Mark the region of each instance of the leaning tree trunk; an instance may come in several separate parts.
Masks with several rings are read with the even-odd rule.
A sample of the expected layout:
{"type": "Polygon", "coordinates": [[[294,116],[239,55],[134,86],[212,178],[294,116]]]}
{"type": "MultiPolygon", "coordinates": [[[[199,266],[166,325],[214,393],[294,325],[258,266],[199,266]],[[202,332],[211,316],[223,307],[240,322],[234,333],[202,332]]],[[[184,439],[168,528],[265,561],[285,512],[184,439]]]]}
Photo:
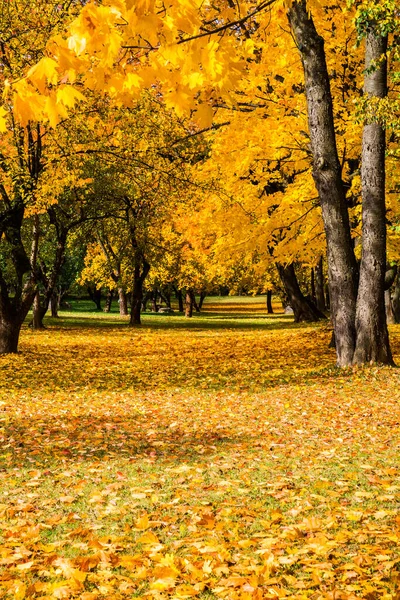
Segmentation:
{"type": "MultiPolygon", "coordinates": [[[[373,123],[365,123],[363,131],[361,176],[362,192],[362,252],[356,316],[356,345],[353,362],[355,364],[374,362],[393,365],[387,326],[384,295],[386,262],[385,179],[385,155],[386,147],[385,130],[376,119],[373,123]]],[[[387,37],[381,37],[373,25],[366,37],[366,67],[364,85],[364,94],[370,98],[384,98],[387,94],[387,63],[386,59],[387,37]]]]}
{"type": "Polygon", "coordinates": [[[357,282],[357,266],[352,246],[349,218],[337,149],[334,124],[332,99],[324,49],[324,42],[317,32],[305,0],[299,0],[292,4],[288,11],[288,17],[303,64],[308,115],[308,121],[313,159],[313,175],[320,200],[327,242],[328,273],[330,292],[331,312],[336,340],[337,362],[339,366],[352,365],[355,346],[355,325],[357,282]]]}
{"type": "Polygon", "coordinates": [[[319,312],[315,305],[304,296],[299,286],[293,263],[285,266],[276,262],[276,266],[290,304],[293,310],[295,322],[315,322],[326,317],[319,312]]]}

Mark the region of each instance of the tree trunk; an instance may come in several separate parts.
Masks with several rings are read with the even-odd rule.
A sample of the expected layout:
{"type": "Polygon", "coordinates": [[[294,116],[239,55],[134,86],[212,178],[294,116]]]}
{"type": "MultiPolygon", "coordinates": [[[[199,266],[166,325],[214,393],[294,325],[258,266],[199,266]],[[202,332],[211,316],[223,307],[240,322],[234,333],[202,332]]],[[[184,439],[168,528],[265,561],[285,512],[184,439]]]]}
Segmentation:
{"type": "Polygon", "coordinates": [[[118,287],[119,308],[119,312],[121,316],[127,316],[128,314],[128,308],[127,297],[126,293],[124,289],[120,287],[119,289],[118,287]]]}
{"type": "Polygon", "coordinates": [[[185,300],[185,317],[190,318],[193,316],[193,291],[192,293],[190,289],[186,291],[185,300]]]}
{"type": "MultiPolygon", "coordinates": [[[[361,176],[362,192],[362,252],[356,316],[356,346],[353,360],[353,364],[362,364],[370,362],[393,364],[387,327],[384,295],[386,263],[385,178],[385,152],[386,148],[385,131],[379,122],[365,123],[363,131],[361,176]]],[[[374,26],[366,35],[366,67],[364,85],[364,93],[370,98],[384,98],[387,94],[387,59],[381,60],[381,56],[386,56],[387,46],[387,38],[379,35],[374,26]]]]}
{"type": "Polygon", "coordinates": [[[274,314],[273,308],[272,305],[272,290],[268,290],[267,293],[266,303],[267,309],[267,314],[274,314]]]}
{"type": "Polygon", "coordinates": [[[43,320],[48,308],[48,305],[41,305],[40,293],[41,292],[37,291],[34,300],[32,310],[33,308],[33,318],[30,324],[32,328],[36,330],[45,329],[43,322],[43,320]]]}
{"type": "Polygon", "coordinates": [[[153,291],[152,296],[152,310],[155,314],[156,313],[158,312],[157,301],[157,291],[153,291]]]}
{"type": "Polygon", "coordinates": [[[386,319],[387,323],[392,324],[396,323],[392,300],[391,297],[390,289],[386,289],[384,293],[385,303],[386,319]]]}
{"type": "Polygon", "coordinates": [[[396,278],[393,296],[392,301],[395,323],[400,323],[400,273],[398,273],[396,278]]]}
{"type": "Polygon", "coordinates": [[[22,324],[19,320],[15,318],[11,318],[7,315],[1,315],[0,320],[0,354],[18,353],[18,347],[20,332],[22,324]]]}
{"type": "Polygon", "coordinates": [[[182,290],[177,290],[176,288],[175,293],[176,291],[176,297],[178,301],[178,308],[179,312],[183,313],[184,311],[184,307],[182,290]]]}
{"type": "Polygon", "coordinates": [[[58,312],[59,306],[59,299],[58,294],[54,290],[53,293],[50,299],[50,303],[51,313],[52,318],[58,318],[59,316],[58,312]]]}
{"type": "Polygon", "coordinates": [[[166,290],[168,291],[160,291],[160,295],[161,299],[165,302],[167,308],[171,308],[171,298],[170,291],[166,290]]]}
{"type": "Polygon", "coordinates": [[[104,313],[110,313],[112,305],[113,294],[113,290],[110,288],[108,288],[106,294],[105,304],[103,310],[104,313]]]}
{"type": "Polygon", "coordinates": [[[134,272],[133,287],[131,297],[131,303],[130,326],[136,326],[141,325],[141,308],[143,297],[143,284],[150,270],[150,266],[142,255],[138,251],[135,259],[134,272]]]}
{"type": "Polygon", "coordinates": [[[292,4],[287,13],[302,60],[304,73],[311,147],[313,158],[313,175],[320,200],[327,242],[328,274],[330,291],[331,311],[336,340],[337,362],[339,366],[352,365],[355,343],[355,326],[357,279],[357,266],[352,246],[349,219],[336,143],[330,83],[326,63],[323,40],[317,32],[305,0],[299,0],[292,4]]]}
{"type": "Polygon", "coordinates": [[[316,306],[321,312],[325,312],[327,307],[326,307],[324,291],[324,287],[323,264],[323,257],[321,256],[318,263],[315,268],[315,286],[316,306]]]}
{"type": "Polygon", "coordinates": [[[192,298],[192,303],[193,307],[197,313],[200,313],[200,308],[196,300],[195,293],[193,290],[190,290],[190,294],[192,298]]]}
{"type": "Polygon", "coordinates": [[[316,304],[316,297],[315,278],[315,274],[314,269],[312,266],[310,274],[311,284],[311,297],[314,303],[316,304]]]}
{"type": "Polygon", "coordinates": [[[300,289],[293,265],[292,263],[286,266],[276,263],[276,266],[290,304],[294,313],[294,322],[315,322],[325,317],[318,311],[315,305],[303,295],[300,289]]]}
{"type": "Polygon", "coordinates": [[[96,287],[93,288],[89,287],[87,288],[90,299],[94,302],[96,306],[96,310],[101,311],[101,290],[96,287]]]}
{"type": "Polygon", "coordinates": [[[203,306],[204,301],[207,295],[208,294],[204,291],[201,291],[200,294],[198,305],[200,312],[203,306]]]}

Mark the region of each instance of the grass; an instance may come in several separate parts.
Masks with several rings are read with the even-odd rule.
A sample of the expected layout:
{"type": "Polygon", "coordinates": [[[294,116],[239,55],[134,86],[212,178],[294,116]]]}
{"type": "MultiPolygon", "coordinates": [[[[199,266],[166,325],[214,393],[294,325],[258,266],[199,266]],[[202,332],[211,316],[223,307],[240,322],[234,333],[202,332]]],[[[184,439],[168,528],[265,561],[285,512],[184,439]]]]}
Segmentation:
{"type": "MultiPolygon", "coordinates": [[[[177,315],[144,315],[142,328],[130,329],[119,315],[89,312],[83,302],[56,320],[48,319],[45,332],[22,331],[20,355],[0,358],[0,517],[0,596],[6,598],[79,598],[83,600],[136,598],[265,599],[398,599],[400,575],[399,461],[399,377],[397,369],[375,368],[340,371],[334,367],[334,352],[327,347],[331,335],[327,324],[295,326],[286,314],[267,315],[261,299],[226,298],[206,301],[203,313],[187,320],[177,315]]],[[[394,325],[391,332],[395,357],[400,360],[400,329],[394,325]]]]}

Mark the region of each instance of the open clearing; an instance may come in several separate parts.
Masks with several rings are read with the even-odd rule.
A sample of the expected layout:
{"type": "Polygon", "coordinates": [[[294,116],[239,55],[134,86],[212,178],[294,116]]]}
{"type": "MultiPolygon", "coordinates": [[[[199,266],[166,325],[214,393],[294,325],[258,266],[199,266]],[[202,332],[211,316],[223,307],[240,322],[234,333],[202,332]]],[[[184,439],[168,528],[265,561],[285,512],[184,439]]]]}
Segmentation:
{"type": "MultiPolygon", "coordinates": [[[[119,316],[74,311],[52,321],[45,332],[23,331],[19,355],[0,357],[0,438],[1,442],[0,501],[0,596],[6,598],[79,598],[83,600],[133,598],[341,599],[394,600],[400,598],[400,533],[399,370],[382,368],[337,371],[333,349],[327,349],[331,333],[326,325],[296,326],[289,315],[268,316],[259,298],[205,303],[205,312],[189,321],[180,316],[145,315],[143,327],[131,330],[119,316]]],[[[395,360],[400,364],[400,327],[395,325],[391,331],[395,360]]]]}

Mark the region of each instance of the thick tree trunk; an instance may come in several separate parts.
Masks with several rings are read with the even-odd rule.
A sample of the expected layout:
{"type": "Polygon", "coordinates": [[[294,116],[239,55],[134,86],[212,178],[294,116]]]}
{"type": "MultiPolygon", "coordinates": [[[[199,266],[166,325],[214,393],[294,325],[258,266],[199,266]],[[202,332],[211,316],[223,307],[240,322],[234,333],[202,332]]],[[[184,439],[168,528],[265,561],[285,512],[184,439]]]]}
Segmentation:
{"type": "Polygon", "coordinates": [[[274,314],[272,304],[272,292],[273,291],[269,290],[267,292],[266,304],[267,308],[267,314],[274,314]]]}
{"type": "Polygon", "coordinates": [[[323,264],[323,257],[321,256],[319,261],[315,268],[315,287],[316,305],[318,309],[322,312],[326,312],[326,307],[324,291],[324,287],[323,264]]]}
{"type": "Polygon", "coordinates": [[[331,311],[336,340],[337,362],[340,367],[352,364],[355,345],[355,326],[357,279],[357,266],[352,246],[349,219],[345,198],[345,192],[341,176],[341,167],[338,156],[335,134],[331,91],[325,56],[323,39],[318,35],[305,0],[300,0],[291,5],[288,16],[303,63],[308,114],[308,120],[313,161],[313,175],[320,200],[327,242],[328,276],[330,289],[331,311]]]}
{"type": "Polygon", "coordinates": [[[128,304],[126,292],[122,287],[118,288],[119,308],[119,312],[121,316],[127,316],[128,314],[128,304]]]}
{"type": "Polygon", "coordinates": [[[303,295],[299,286],[294,267],[292,263],[286,266],[276,263],[276,266],[290,304],[294,313],[294,322],[315,322],[325,318],[323,314],[319,312],[315,305],[303,295]]]}
{"type": "Polygon", "coordinates": [[[20,332],[22,324],[18,319],[12,318],[8,318],[4,315],[0,319],[0,354],[18,353],[18,347],[20,332]]]}
{"type": "Polygon", "coordinates": [[[186,291],[185,300],[185,317],[190,318],[193,316],[193,292],[192,294],[190,289],[186,291]]]}
{"type": "MultiPolygon", "coordinates": [[[[386,320],[385,301],[384,297],[386,262],[385,181],[385,152],[386,148],[385,131],[379,122],[373,122],[364,124],[363,132],[361,177],[362,189],[362,252],[356,316],[356,345],[353,362],[355,364],[374,362],[393,365],[386,320]]],[[[387,59],[381,60],[381,56],[386,56],[387,38],[380,36],[373,28],[366,35],[366,71],[364,85],[364,92],[370,98],[384,98],[387,94],[387,59]]]]}

